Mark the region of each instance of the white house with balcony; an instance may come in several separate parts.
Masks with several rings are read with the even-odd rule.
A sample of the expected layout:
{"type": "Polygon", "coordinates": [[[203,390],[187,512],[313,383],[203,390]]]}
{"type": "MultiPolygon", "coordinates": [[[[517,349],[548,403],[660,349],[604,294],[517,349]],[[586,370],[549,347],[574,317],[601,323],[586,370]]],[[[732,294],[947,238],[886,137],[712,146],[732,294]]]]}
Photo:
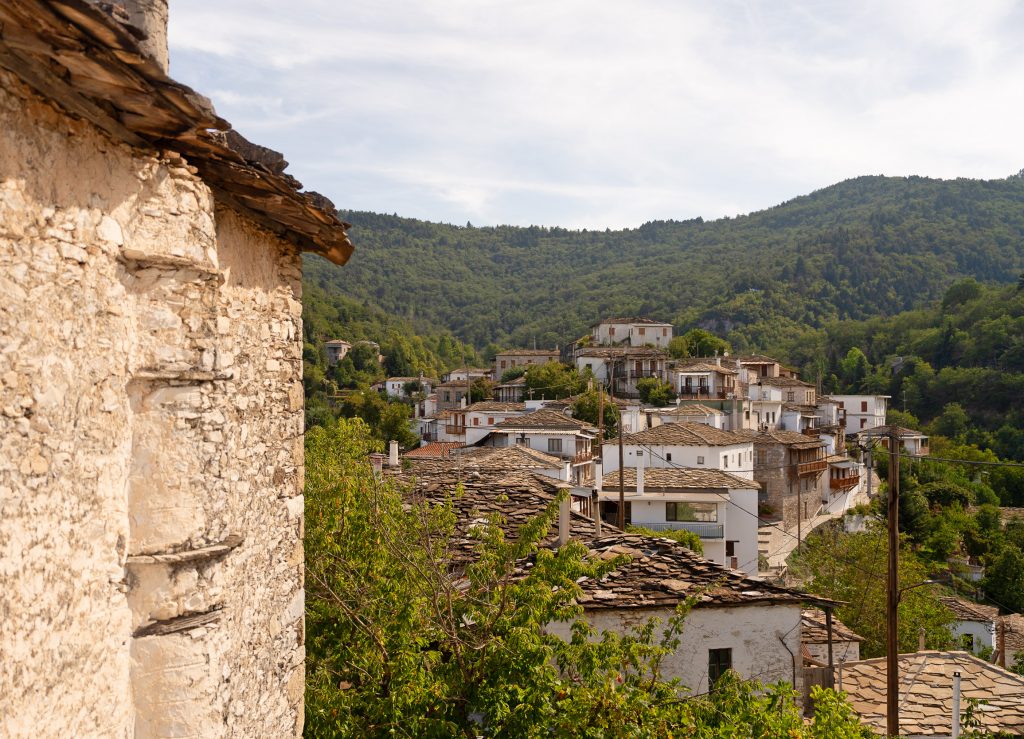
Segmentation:
{"type": "Polygon", "coordinates": [[[624,344],[632,347],[652,346],[665,349],[673,338],[673,326],[669,323],[663,323],[645,318],[633,317],[631,318],[615,318],[605,319],[593,325],[591,329],[591,344],[603,346],[618,345],[624,344]]]}
{"type": "Polygon", "coordinates": [[[845,431],[848,436],[886,425],[887,403],[891,396],[883,395],[840,395],[834,394],[829,397],[838,404],[838,408],[845,414],[845,431]]]}
{"type": "Polygon", "coordinates": [[[624,347],[590,347],[579,350],[576,356],[576,367],[582,373],[589,370],[598,382],[611,389],[616,396],[627,398],[639,398],[636,382],[644,378],[655,378],[662,382],[667,382],[668,376],[667,364],[669,356],[663,350],[646,347],[624,347]]]}
{"type": "MultiPolygon", "coordinates": [[[[625,523],[643,527],[656,531],[685,530],[695,533],[700,537],[705,557],[718,564],[754,575],[758,573],[757,506],[759,484],[753,480],[712,469],[649,467],[642,465],[623,469],[622,479],[625,507],[625,523]]],[[[613,525],[617,525],[619,502],[619,470],[605,473],[598,491],[602,520],[613,525]]]]}
{"type": "Polygon", "coordinates": [[[888,450],[890,446],[890,432],[895,435],[904,454],[910,456],[927,456],[929,452],[929,437],[921,432],[903,427],[886,425],[878,427],[859,433],[858,438],[861,444],[875,444],[883,449],[888,450]]]}
{"type": "Polygon", "coordinates": [[[579,486],[593,480],[593,459],[598,429],[590,424],[558,411],[545,408],[528,413],[513,416],[496,423],[494,429],[479,441],[478,445],[500,447],[522,445],[551,455],[571,463],[571,482],[579,486]]]}
{"type": "Polygon", "coordinates": [[[669,371],[670,381],[674,391],[680,399],[687,400],[718,399],[723,400],[732,397],[738,391],[737,382],[738,374],[736,370],[722,365],[719,360],[715,363],[695,362],[679,365],[669,371]]]}
{"type": "MultiPolygon", "coordinates": [[[[725,431],[703,424],[682,422],[678,423],[664,424],[625,436],[623,440],[623,466],[629,468],[642,464],[647,467],[682,467],[719,470],[753,481],[754,447],[752,439],[739,433],[725,431]]],[[[604,442],[602,457],[605,473],[618,469],[618,445],[616,439],[604,442]]]]}

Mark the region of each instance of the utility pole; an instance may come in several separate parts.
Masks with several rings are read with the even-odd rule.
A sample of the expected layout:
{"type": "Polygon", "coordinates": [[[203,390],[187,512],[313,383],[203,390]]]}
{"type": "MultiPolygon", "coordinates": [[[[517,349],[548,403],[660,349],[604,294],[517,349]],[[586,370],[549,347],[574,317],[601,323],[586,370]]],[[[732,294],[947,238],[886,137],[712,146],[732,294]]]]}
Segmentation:
{"type": "MultiPolygon", "coordinates": [[[[618,444],[619,482],[618,525],[621,531],[625,529],[625,510],[624,487],[624,456],[623,433],[623,421],[620,413],[618,421],[618,444]]],[[[614,401],[614,363],[612,363],[611,379],[612,395],[611,397],[614,401]]]]}
{"type": "Polygon", "coordinates": [[[604,428],[603,418],[604,410],[604,390],[602,384],[598,382],[599,402],[598,415],[599,441],[600,447],[599,456],[603,462],[603,450],[604,428]]]}
{"type": "MultiPolygon", "coordinates": [[[[797,498],[797,527],[798,531],[797,538],[798,539],[797,546],[798,552],[802,552],[802,504],[800,492],[801,484],[798,477],[798,485],[797,489],[798,493],[797,498]]],[[[793,484],[791,478],[789,482],[790,497],[792,497],[793,484]]],[[[799,465],[796,469],[799,470],[799,465]]]]}
{"type": "Polygon", "coordinates": [[[887,618],[887,736],[898,737],[900,733],[899,709],[898,622],[899,585],[898,580],[899,528],[898,518],[899,512],[899,440],[896,428],[893,424],[889,429],[888,516],[888,543],[887,618]]]}
{"type": "Polygon", "coordinates": [[[1000,667],[1006,668],[1006,644],[1005,646],[1006,631],[1005,616],[999,618],[998,647],[998,663],[1000,667]]]}

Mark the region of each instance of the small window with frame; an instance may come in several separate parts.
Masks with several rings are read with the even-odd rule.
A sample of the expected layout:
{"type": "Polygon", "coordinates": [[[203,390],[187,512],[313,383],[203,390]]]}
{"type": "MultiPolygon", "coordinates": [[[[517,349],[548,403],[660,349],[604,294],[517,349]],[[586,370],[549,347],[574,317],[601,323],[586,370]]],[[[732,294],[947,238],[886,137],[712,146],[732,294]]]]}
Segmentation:
{"type": "Polygon", "coordinates": [[[718,680],[728,671],[732,669],[731,656],[731,648],[720,648],[716,649],[709,649],[708,672],[709,684],[712,688],[718,680]]]}

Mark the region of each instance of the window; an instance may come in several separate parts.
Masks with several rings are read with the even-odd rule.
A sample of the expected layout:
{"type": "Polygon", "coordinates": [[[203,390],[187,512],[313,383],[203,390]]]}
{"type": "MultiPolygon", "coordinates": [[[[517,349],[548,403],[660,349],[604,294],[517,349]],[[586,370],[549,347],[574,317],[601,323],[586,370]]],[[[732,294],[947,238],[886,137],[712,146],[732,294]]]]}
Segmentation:
{"type": "Polygon", "coordinates": [[[639,327],[638,329],[638,333],[640,336],[644,336],[645,334],[645,328],[643,327],[639,327]]]}
{"type": "Polygon", "coordinates": [[[684,522],[717,522],[717,504],[713,503],[683,502],[666,502],[666,520],[684,522]]]}
{"type": "Polygon", "coordinates": [[[708,675],[709,679],[709,685],[713,686],[718,680],[726,672],[731,669],[731,648],[709,649],[708,675]]]}
{"type": "Polygon", "coordinates": [[[562,453],[562,439],[548,439],[547,444],[547,448],[548,452],[562,453]]]}
{"type": "Polygon", "coordinates": [[[516,440],[516,444],[522,446],[529,448],[531,448],[530,439],[526,437],[521,437],[516,440]]]}
{"type": "Polygon", "coordinates": [[[671,462],[672,460],[672,455],[671,453],[667,453],[666,456],[666,460],[667,462],[671,462]]]}
{"type": "Polygon", "coordinates": [[[501,360],[500,363],[500,368],[502,369],[506,369],[507,363],[507,361],[505,360],[501,360]]]}
{"type": "Polygon", "coordinates": [[[668,330],[667,328],[663,328],[662,331],[662,335],[663,337],[667,337],[668,335],[668,330]]]}
{"type": "Polygon", "coordinates": [[[795,400],[795,393],[791,391],[787,393],[787,402],[794,402],[795,400]]]}
{"type": "Polygon", "coordinates": [[[761,466],[765,466],[767,463],[767,450],[756,450],[756,465],[761,466]]]}
{"type": "Polygon", "coordinates": [[[723,467],[727,469],[729,465],[729,455],[727,454],[723,456],[723,467]]]}
{"type": "Polygon", "coordinates": [[[612,326],[610,327],[609,328],[609,336],[614,336],[615,334],[615,328],[616,327],[612,326]]]}
{"type": "Polygon", "coordinates": [[[862,419],[864,418],[860,419],[860,428],[862,429],[866,427],[866,419],[862,419]]]}
{"type": "Polygon", "coordinates": [[[844,409],[844,401],[839,401],[838,406],[839,409],[844,409]]]}
{"type": "Polygon", "coordinates": [[[737,542],[735,541],[726,541],[726,557],[732,557],[736,556],[735,551],[735,546],[737,542]]]}
{"type": "Polygon", "coordinates": [[[970,634],[963,634],[960,638],[961,646],[964,651],[973,652],[974,650],[974,636],[970,634]]]}
{"type": "Polygon", "coordinates": [[[488,417],[488,424],[489,426],[493,426],[494,424],[494,418],[492,417],[488,417]]]}
{"type": "Polygon", "coordinates": [[[861,404],[861,412],[867,412],[868,408],[868,404],[867,401],[862,401],[861,404]]]}
{"type": "Polygon", "coordinates": [[[479,424],[479,419],[478,417],[474,417],[473,420],[473,424],[474,426],[478,426],[479,424]]]}
{"type": "Polygon", "coordinates": [[[704,462],[704,457],[702,456],[697,456],[697,463],[698,465],[702,465],[706,462],[704,462]]]}

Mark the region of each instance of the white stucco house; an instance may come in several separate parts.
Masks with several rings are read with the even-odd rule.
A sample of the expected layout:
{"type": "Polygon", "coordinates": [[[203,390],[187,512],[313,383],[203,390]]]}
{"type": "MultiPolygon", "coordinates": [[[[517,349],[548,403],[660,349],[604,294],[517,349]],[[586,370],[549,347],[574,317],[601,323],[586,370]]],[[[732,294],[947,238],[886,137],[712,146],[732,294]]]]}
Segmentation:
{"type": "MultiPolygon", "coordinates": [[[[679,647],[662,662],[662,677],[679,679],[693,694],[705,693],[719,676],[731,668],[742,678],[755,678],[764,682],[784,680],[803,690],[803,665],[801,657],[801,611],[804,606],[835,607],[835,603],[748,577],[740,572],[720,567],[670,540],[619,533],[591,540],[587,545],[596,557],[607,558],[622,554],[631,559],[602,580],[584,579],[579,583],[585,619],[598,630],[628,633],[652,617],[660,617],[663,627],[674,614],[677,605],[693,594],[699,599],[686,618],[679,647]]],[[[555,623],[548,630],[566,639],[570,636],[569,624],[555,623]]]]}
{"type": "Polygon", "coordinates": [[[605,319],[593,325],[591,329],[591,344],[596,345],[615,345],[624,344],[636,347],[651,345],[660,348],[666,348],[673,337],[673,326],[669,323],[662,323],[647,318],[634,317],[630,318],[613,318],[605,319]]]}
{"type": "MultiPolygon", "coordinates": [[[[622,468],[623,497],[625,504],[625,523],[653,530],[688,530],[700,536],[704,557],[720,565],[743,571],[752,576],[758,573],[757,508],[759,484],[752,480],[712,469],[648,467],[622,468]]],[[[597,489],[602,519],[613,526],[618,520],[619,496],[619,469],[605,474],[597,489]]]]}
{"type": "Polygon", "coordinates": [[[833,395],[829,397],[837,403],[840,409],[845,413],[846,425],[846,434],[850,435],[886,425],[887,403],[891,396],[883,395],[833,395]]]}
{"type": "Polygon", "coordinates": [[[477,445],[503,447],[521,445],[549,454],[568,462],[572,468],[571,481],[575,484],[589,483],[593,478],[593,459],[598,429],[590,424],[555,410],[542,408],[533,412],[509,417],[495,424],[494,429],[479,441],[477,445]]]}
{"type": "Polygon", "coordinates": [[[955,642],[960,649],[977,655],[982,649],[997,650],[997,626],[999,622],[999,608],[979,604],[954,596],[944,596],[939,598],[940,602],[953,613],[955,620],[950,628],[955,642]]]}
{"type": "MultiPolygon", "coordinates": [[[[682,422],[665,424],[625,436],[623,440],[623,466],[628,467],[683,467],[722,470],[746,479],[753,480],[754,448],[752,439],[735,432],[725,431],[704,424],[682,422]]],[[[618,444],[614,439],[604,442],[602,457],[605,473],[618,469],[618,444]]]]}

